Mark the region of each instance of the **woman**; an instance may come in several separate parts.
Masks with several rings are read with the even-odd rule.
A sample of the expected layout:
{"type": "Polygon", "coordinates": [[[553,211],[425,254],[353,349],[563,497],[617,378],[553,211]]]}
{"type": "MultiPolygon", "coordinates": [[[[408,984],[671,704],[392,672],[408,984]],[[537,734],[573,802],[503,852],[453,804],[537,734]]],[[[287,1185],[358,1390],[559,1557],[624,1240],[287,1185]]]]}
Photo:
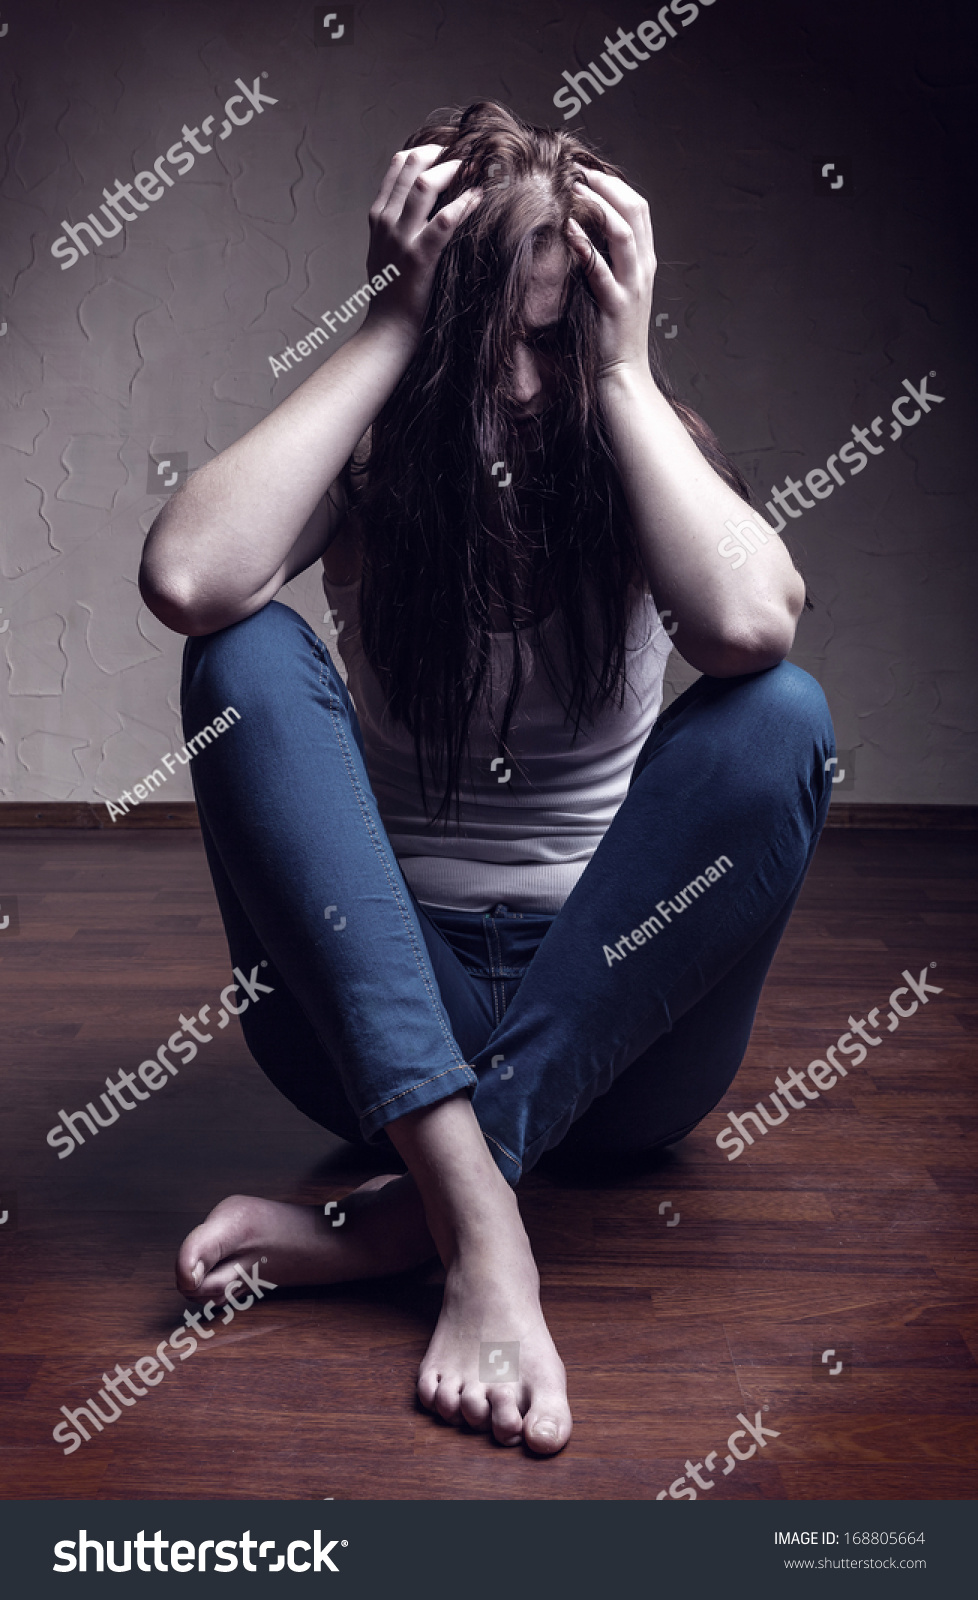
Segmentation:
{"type": "Polygon", "coordinates": [[[539,1308],[539,1278],[511,1186],[548,1149],[610,1157],[649,1151],[682,1138],[725,1094],[745,1051],[762,983],[803,880],[827,809],[832,730],[818,685],[784,661],[804,599],[803,582],[771,529],[734,565],[717,552],[729,525],[743,520],[746,489],[709,432],[650,372],[648,337],[655,260],[648,207],[615,170],[570,134],[530,127],[489,102],[429,123],[393,158],[370,216],[369,276],[388,270],[361,329],[267,418],[190,479],[150,530],[140,580],[148,606],[185,635],[184,725],[195,732],[231,703],[242,717],[192,767],[204,839],[234,963],[267,988],[241,1018],[248,1046],[265,1072],[306,1114],[344,1138],[393,1145],[407,1172],[374,1180],[343,1200],[343,1225],[320,1210],[236,1196],[222,1202],[180,1248],[177,1283],[191,1299],[220,1301],[238,1266],[262,1254],[275,1284],[318,1283],[397,1272],[439,1255],[446,1271],[443,1308],[417,1383],[426,1407],[543,1455],[560,1451],[572,1430],[562,1365],[539,1308]],[[275,594],[319,558],[357,710],[320,640],[275,594]],[[668,640],[656,608],[700,679],[656,721],[668,640]]]}

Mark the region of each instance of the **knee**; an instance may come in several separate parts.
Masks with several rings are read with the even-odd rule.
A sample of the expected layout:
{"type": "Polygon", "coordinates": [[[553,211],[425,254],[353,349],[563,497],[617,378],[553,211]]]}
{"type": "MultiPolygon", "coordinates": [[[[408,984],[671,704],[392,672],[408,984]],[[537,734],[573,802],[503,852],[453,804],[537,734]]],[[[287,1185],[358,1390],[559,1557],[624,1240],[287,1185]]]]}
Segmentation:
{"type": "Polygon", "coordinates": [[[741,685],[747,692],[753,719],[761,732],[782,740],[795,735],[805,740],[813,739],[817,744],[833,745],[834,737],[828,705],[822,688],[811,675],[792,663],[784,660],[776,666],[747,680],[741,680],[741,685]]]}
{"type": "Polygon", "coordinates": [[[208,700],[222,700],[228,696],[249,699],[272,686],[290,656],[309,660],[318,647],[327,665],[332,666],[327,649],[300,616],[287,605],[272,601],[254,614],[212,634],[188,638],[184,650],[183,705],[193,696],[204,694],[208,700]]]}
{"type": "Polygon", "coordinates": [[[216,664],[231,663],[236,667],[246,663],[258,654],[290,640],[304,624],[302,618],[289,607],[273,600],[252,615],[213,633],[187,638],[184,658],[194,665],[203,661],[216,664]]]}

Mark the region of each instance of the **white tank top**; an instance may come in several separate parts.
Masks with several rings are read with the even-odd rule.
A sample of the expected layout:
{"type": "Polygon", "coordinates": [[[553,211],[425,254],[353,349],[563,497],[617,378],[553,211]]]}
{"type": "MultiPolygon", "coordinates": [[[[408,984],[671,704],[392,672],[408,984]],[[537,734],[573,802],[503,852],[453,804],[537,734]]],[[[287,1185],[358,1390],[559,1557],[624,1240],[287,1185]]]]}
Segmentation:
{"type": "MultiPolygon", "coordinates": [[[[342,586],[325,581],[323,585],[339,631],[336,641],[361,727],[367,769],[384,826],[408,884],[423,905],[482,912],[502,903],[514,910],[556,913],[575,885],[625,797],[633,766],[659,712],[665,663],[672,647],[649,594],[630,589],[635,601],[629,620],[627,682],[624,705],[605,704],[592,724],[583,719],[577,740],[543,665],[524,649],[524,682],[507,741],[514,759],[500,761],[485,705],[477,706],[470,727],[469,760],[462,759],[459,820],[430,826],[423,805],[411,733],[391,717],[383,691],[363,652],[359,622],[359,579],[342,586]]],[[[492,641],[493,682],[505,693],[514,644],[511,634],[497,634],[492,641]]],[[[541,629],[555,625],[551,615],[541,629]]]]}

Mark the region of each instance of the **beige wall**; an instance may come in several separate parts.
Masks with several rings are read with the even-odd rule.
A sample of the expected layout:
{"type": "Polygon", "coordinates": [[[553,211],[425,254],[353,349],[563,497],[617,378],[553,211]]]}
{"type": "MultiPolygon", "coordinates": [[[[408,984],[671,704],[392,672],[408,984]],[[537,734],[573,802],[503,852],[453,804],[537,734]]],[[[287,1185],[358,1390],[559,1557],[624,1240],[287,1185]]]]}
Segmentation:
{"type": "MultiPolygon", "coordinates": [[[[434,105],[498,96],[533,121],[563,120],[551,102],[565,68],[577,72],[619,28],[640,22],[642,6],[448,6],[391,0],[358,6],[351,47],[313,48],[310,7],[210,0],[143,7],[38,0],[9,17],[1,114],[9,165],[0,196],[0,453],[2,716],[0,799],[107,800],[141,777],[180,739],[177,708],[180,643],[141,606],[135,584],[141,541],[161,501],[147,492],[148,453],[184,452],[196,467],[248,429],[311,368],[273,382],[269,360],[362,282],[367,210],[392,150],[434,105]],[[213,149],[111,242],[64,272],[49,252],[63,219],[81,220],[119,179],[128,181],[212,111],[220,132],[223,101],[263,71],[262,91],[278,100],[213,149]]],[[[875,0],[858,7],[722,0],[575,118],[652,198],[660,266],[655,312],[668,314],[659,336],[680,391],[706,416],[760,492],[822,466],[851,431],[882,415],[884,437],[901,383],[932,371],[944,403],[788,530],[815,604],[800,626],[794,658],[825,686],[843,749],[856,751],[854,801],[965,802],[975,801],[971,471],[974,400],[964,335],[975,315],[954,233],[960,193],[954,154],[962,111],[951,71],[955,43],[932,32],[914,42],[913,17],[875,0]],[[850,158],[854,193],[816,195],[812,162],[850,158]]],[[[322,590],[311,572],[282,594],[322,630],[322,590]]],[[[164,797],[189,798],[189,778],[180,768],[164,797]]],[[[674,660],[670,692],[693,675],[674,660]]]]}

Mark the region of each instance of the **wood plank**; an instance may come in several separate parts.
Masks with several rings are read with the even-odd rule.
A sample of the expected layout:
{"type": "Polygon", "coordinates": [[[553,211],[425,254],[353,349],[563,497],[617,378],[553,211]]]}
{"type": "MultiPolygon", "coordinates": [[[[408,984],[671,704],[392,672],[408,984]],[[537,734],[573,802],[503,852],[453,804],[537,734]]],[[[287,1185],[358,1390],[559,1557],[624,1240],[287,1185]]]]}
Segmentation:
{"type": "MultiPolygon", "coordinates": [[[[0,941],[4,1114],[0,1122],[0,1188],[18,1194],[17,1232],[0,1233],[5,1292],[0,1303],[0,1491],[16,1498],[653,1498],[757,1411],[779,1436],[700,1498],[966,1498],[978,1491],[978,1238],[975,1227],[975,857],[965,823],[922,824],[837,825],[826,836],[768,981],[744,1065],[724,1103],[677,1149],[638,1171],[584,1181],[537,1170],[520,1186],[521,1202],[541,1268],[545,1309],[567,1365],[577,1431],[561,1458],[541,1462],[430,1418],[413,1401],[413,1379],[439,1306],[438,1274],[270,1296],[69,1458],[50,1437],[63,1405],[75,1408],[100,1386],[100,1372],[148,1353],[180,1321],[185,1303],[172,1286],[172,1258],[183,1235],[224,1194],[241,1191],[318,1204],[378,1171],[378,1161],[318,1130],[278,1095],[251,1060],[235,1023],[159,1096],[61,1162],[44,1141],[59,1106],[80,1106],[115,1072],[153,1052],[179,1012],[212,998],[227,980],[227,949],[192,816],[171,827],[105,827],[83,818],[16,830],[0,811],[0,891],[19,897],[19,932],[0,941]],[[804,1067],[900,981],[933,961],[942,991],[838,1084],[729,1164],[714,1144],[727,1112],[753,1105],[790,1066],[804,1067]],[[820,1350],[847,1346],[852,1371],[838,1384],[818,1371],[820,1350]],[[681,1222],[667,1230],[657,1206],[668,1198],[681,1222]]],[[[34,817],[66,817],[64,808],[33,807],[34,817]]]]}

